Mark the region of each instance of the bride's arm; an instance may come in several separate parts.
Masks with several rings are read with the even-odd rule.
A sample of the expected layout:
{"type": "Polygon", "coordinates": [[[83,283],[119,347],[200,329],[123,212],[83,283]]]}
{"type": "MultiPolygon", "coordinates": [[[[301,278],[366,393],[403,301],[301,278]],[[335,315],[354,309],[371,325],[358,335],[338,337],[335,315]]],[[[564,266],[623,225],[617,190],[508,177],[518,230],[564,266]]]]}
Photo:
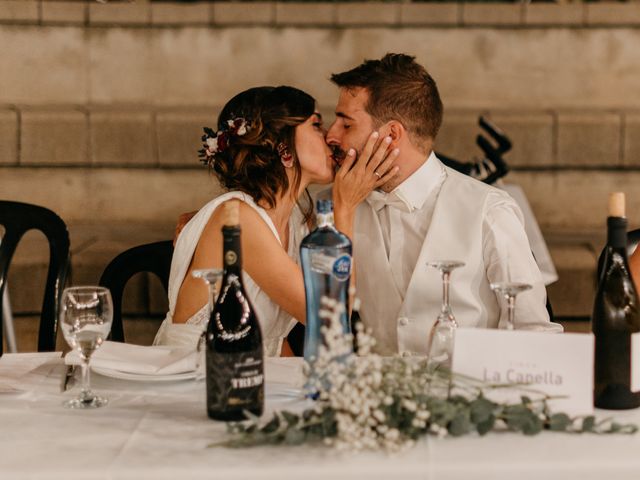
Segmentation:
{"type": "MultiPolygon", "coordinates": [[[[240,201],[241,244],[243,268],[263,291],[276,303],[295,318],[304,323],[306,317],[305,296],[302,272],[299,266],[289,257],[265,222],[254,209],[240,201]]],[[[212,215],[200,238],[188,272],[181,287],[174,315],[174,323],[184,322],[199,310],[207,301],[208,293],[204,282],[191,276],[191,270],[203,268],[222,268],[222,237],[221,233],[223,209],[219,207],[212,215]]]]}

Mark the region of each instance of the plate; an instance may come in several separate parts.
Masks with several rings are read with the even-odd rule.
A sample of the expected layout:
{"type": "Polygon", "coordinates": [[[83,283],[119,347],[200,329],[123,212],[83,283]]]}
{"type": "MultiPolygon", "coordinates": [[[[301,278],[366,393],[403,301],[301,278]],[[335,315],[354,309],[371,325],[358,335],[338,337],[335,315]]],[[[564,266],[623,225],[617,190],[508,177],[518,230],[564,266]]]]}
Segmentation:
{"type": "Polygon", "coordinates": [[[158,375],[154,374],[140,374],[124,372],[105,368],[95,367],[91,367],[92,371],[101,375],[113,378],[125,380],[148,382],[166,382],[190,380],[196,378],[196,371],[192,371],[175,374],[158,375]]]}

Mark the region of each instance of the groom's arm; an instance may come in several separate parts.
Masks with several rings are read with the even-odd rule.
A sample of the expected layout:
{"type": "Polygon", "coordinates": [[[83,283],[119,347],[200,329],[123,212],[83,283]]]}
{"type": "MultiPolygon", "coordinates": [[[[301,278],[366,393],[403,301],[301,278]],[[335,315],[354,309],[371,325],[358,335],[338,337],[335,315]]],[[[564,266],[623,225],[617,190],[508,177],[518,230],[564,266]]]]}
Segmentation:
{"type": "MultiPolygon", "coordinates": [[[[521,293],[516,297],[515,328],[519,329],[562,332],[562,325],[551,322],[546,307],[546,289],[539,269],[534,259],[524,227],[524,219],[520,209],[512,198],[504,192],[492,192],[488,200],[488,206],[483,225],[483,252],[487,278],[490,283],[505,282],[509,281],[526,283],[532,285],[532,289],[521,293]]],[[[498,301],[501,308],[499,328],[503,328],[507,321],[506,301],[499,296],[498,301]]]]}

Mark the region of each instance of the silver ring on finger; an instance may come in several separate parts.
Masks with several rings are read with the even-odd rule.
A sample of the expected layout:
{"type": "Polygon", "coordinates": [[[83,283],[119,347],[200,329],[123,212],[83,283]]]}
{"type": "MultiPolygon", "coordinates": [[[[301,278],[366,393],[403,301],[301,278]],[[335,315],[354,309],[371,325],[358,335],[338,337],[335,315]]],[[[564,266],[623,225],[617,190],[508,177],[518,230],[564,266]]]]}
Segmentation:
{"type": "Polygon", "coordinates": [[[382,175],[376,171],[372,172],[379,178],[381,178],[382,175]]]}

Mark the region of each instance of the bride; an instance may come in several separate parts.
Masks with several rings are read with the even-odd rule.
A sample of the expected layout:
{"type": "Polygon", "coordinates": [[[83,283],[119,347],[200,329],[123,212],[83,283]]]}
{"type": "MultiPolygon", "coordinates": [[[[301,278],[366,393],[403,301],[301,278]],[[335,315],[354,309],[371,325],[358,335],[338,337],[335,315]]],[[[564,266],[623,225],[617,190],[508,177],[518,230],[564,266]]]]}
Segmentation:
{"type": "Polygon", "coordinates": [[[228,102],[219,115],[217,132],[206,128],[201,156],[227,192],[207,203],[187,224],[176,241],[169,282],[169,311],[156,336],[155,344],[194,345],[208,316],[208,294],[205,282],[190,275],[194,269],[222,268],[222,238],[223,204],[232,199],[240,199],[244,284],[261,324],[265,354],[269,356],[281,355],[284,340],[297,321],[305,322],[305,299],[303,278],[299,262],[299,247],[311,224],[313,209],[307,189],[310,183],[327,184],[333,181],[334,218],[337,229],[352,237],[355,208],[371,191],[388,181],[397,171],[386,143],[372,136],[359,158],[351,150],[345,159],[335,159],[326,143],[321,115],[316,111],[314,98],[295,87],[254,87],[237,95],[228,102]],[[308,207],[302,206],[305,196],[308,207]]]}

